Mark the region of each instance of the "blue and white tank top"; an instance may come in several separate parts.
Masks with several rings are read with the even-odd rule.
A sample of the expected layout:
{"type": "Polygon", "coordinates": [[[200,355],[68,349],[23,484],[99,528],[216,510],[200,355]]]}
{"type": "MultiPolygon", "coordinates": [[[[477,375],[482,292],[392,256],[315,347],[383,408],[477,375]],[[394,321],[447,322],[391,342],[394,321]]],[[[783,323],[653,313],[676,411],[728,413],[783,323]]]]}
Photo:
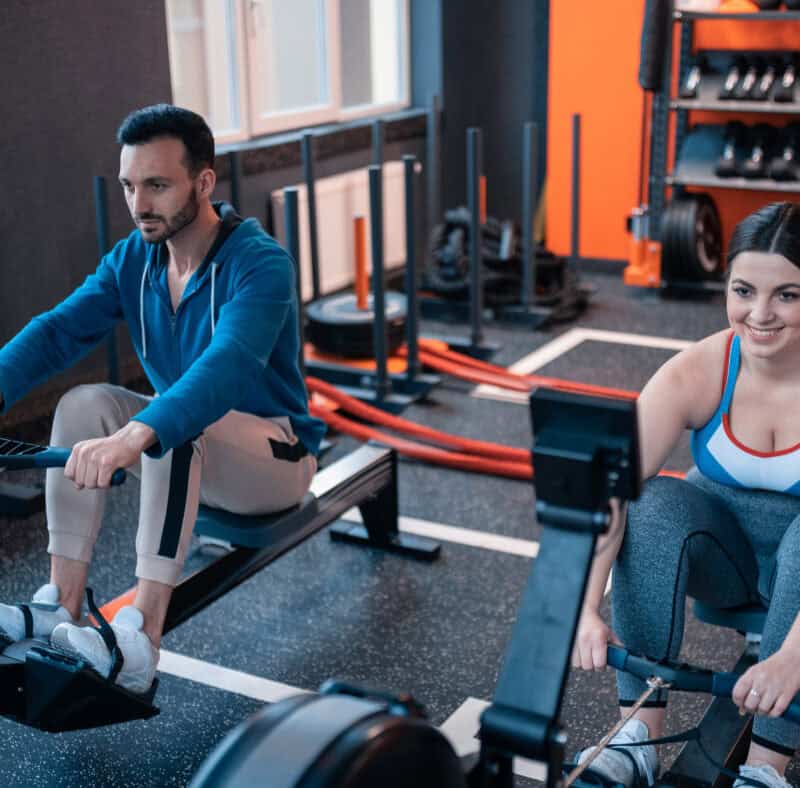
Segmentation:
{"type": "Polygon", "coordinates": [[[728,342],[721,403],[713,416],[701,429],[692,431],[691,438],[691,448],[695,464],[702,474],[713,480],[732,487],[767,490],[800,496],[800,444],[777,452],[761,452],[749,448],[736,439],[730,427],[729,413],[741,360],[739,338],[732,333],[728,342]]]}

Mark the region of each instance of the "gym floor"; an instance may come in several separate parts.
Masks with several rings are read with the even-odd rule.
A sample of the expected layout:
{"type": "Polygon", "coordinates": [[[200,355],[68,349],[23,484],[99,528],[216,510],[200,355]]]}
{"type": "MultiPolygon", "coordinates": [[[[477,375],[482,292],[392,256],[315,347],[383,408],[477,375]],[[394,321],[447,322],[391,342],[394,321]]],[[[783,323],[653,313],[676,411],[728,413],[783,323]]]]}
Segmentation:
{"type": "MultiPolygon", "coordinates": [[[[331,542],[324,532],[307,541],[164,638],[157,703],[162,712],[155,719],[84,732],[49,735],[0,719],[4,748],[3,781],[7,788],[184,786],[225,733],[264,704],[300,690],[314,690],[329,676],[413,694],[462,753],[476,748],[477,715],[490,698],[538,540],[532,484],[437,468],[403,460],[399,472],[401,527],[435,535],[443,545],[440,561],[430,564],[331,542]]],[[[486,327],[487,339],[503,345],[493,361],[576,381],[640,390],[650,375],[685,341],[696,340],[726,326],[723,300],[659,300],[651,294],[625,290],[619,275],[585,274],[583,280],[597,288],[590,306],[578,321],[539,331],[486,327]]],[[[522,402],[503,401],[447,378],[427,403],[412,406],[406,417],[458,434],[526,447],[531,443],[528,409],[522,402]]],[[[132,584],[138,484],[133,480],[112,493],[89,581],[103,602],[125,591],[132,584]]],[[[1,519],[0,600],[25,600],[47,578],[46,533],[43,514],[25,520],[1,519]]],[[[562,714],[571,752],[596,741],[617,718],[613,674],[572,674],[562,714]]],[[[721,669],[731,668],[741,649],[741,639],[733,633],[689,620],[682,654],[688,661],[721,669]]],[[[669,724],[671,731],[686,729],[699,719],[705,698],[685,695],[673,699],[669,724]]],[[[535,785],[544,772],[538,763],[516,762],[519,786],[535,785]]],[[[691,462],[686,439],[670,458],[667,467],[685,471],[691,462]]],[[[355,447],[355,442],[339,436],[327,463],[355,447]]],[[[424,324],[424,332],[455,333],[465,328],[424,324]]],[[[787,776],[800,785],[800,769],[795,765],[787,776]]]]}

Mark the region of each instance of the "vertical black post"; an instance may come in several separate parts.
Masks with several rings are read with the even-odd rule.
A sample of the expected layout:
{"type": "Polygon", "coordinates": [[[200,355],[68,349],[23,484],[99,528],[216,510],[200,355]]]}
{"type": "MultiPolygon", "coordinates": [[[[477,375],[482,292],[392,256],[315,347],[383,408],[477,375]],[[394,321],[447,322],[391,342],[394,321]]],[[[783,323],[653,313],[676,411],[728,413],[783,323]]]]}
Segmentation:
{"type": "Polygon", "coordinates": [[[298,365],[302,375],[305,379],[304,348],[304,315],[300,261],[299,222],[298,205],[298,190],[294,187],[284,189],[284,212],[286,247],[293,261],[295,268],[297,296],[298,326],[299,340],[300,344],[298,365]]]}
{"type": "Polygon", "coordinates": [[[376,119],[372,125],[372,164],[382,166],[383,162],[384,124],[381,119],[376,119]]]}
{"type": "Polygon", "coordinates": [[[536,272],[536,253],[533,227],[537,203],[535,191],[538,180],[538,127],[536,123],[526,121],[524,125],[523,142],[522,227],[522,249],[523,259],[521,303],[525,308],[535,302],[536,272]]]}
{"type": "Polygon", "coordinates": [[[304,178],[307,194],[312,281],[312,300],[316,301],[321,297],[317,232],[313,142],[313,133],[305,132],[301,139],[301,154],[303,166],[304,178]]]}
{"type": "Polygon", "coordinates": [[[480,178],[482,171],[482,138],[480,129],[474,127],[467,129],[467,180],[470,221],[469,241],[470,245],[470,302],[471,324],[471,347],[478,347],[483,341],[482,321],[483,303],[482,271],[480,199],[480,178]]]}
{"type": "Polygon", "coordinates": [[[406,310],[407,379],[412,382],[420,371],[418,352],[418,311],[415,241],[415,225],[414,206],[415,190],[414,186],[416,157],[412,155],[404,155],[402,159],[404,168],[406,268],[405,274],[406,310]]]}
{"type": "Polygon", "coordinates": [[[235,210],[239,213],[241,204],[240,179],[240,160],[239,153],[235,151],[230,151],[229,156],[230,184],[230,201],[235,210]]]}
{"type": "MultiPolygon", "coordinates": [[[[93,182],[97,239],[99,256],[102,257],[110,250],[106,182],[104,176],[95,176],[93,182]]],[[[107,339],[107,367],[108,381],[115,386],[119,383],[119,370],[116,337],[116,329],[112,328],[107,339]]]]}
{"type": "Polygon", "coordinates": [[[427,130],[427,148],[426,152],[427,168],[427,174],[426,181],[427,185],[428,221],[427,232],[429,237],[434,227],[442,221],[441,210],[441,160],[440,156],[441,148],[441,98],[437,95],[433,97],[431,108],[428,113],[427,130]]]}
{"type": "Polygon", "coordinates": [[[369,178],[370,217],[371,236],[373,311],[374,318],[373,329],[373,338],[376,367],[376,400],[379,402],[385,399],[391,391],[391,387],[387,372],[387,346],[384,293],[383,227],[382,174],[380,166],[372,165],[368,168],[369,178]]]}
{"type": "Polygon", "coordinates": [[[572,266],[576,266],[579,256],[580,196],[580,158],[581,136],[581,115],[576,113],[572,118],[572,163],[571,224],[571,244],[570,261],[572,266]]]}

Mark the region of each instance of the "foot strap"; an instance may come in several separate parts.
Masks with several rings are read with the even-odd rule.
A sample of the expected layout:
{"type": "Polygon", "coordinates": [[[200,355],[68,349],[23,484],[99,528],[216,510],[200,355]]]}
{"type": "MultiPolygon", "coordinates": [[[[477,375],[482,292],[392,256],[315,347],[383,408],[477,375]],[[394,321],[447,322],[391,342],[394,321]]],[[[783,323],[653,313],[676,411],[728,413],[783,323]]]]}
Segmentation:
{"type": "Polygon", "coordinates": [[[112,664],[108,679],[109,683],[114,683],[124,664],[124,659],[113,630],[94,602],[93,590],[87,586],[86,592],[89,611],[99,626],[94,628],[98,631],[107,647],[112,658],[112,664]]]}

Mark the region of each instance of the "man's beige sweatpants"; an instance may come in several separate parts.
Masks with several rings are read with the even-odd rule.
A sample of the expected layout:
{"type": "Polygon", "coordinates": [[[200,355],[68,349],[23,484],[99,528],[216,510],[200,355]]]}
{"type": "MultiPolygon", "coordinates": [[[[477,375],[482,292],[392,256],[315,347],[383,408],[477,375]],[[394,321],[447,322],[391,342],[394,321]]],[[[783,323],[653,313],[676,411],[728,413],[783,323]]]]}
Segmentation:
{"type": "MultiPolygon", "coordinates": [[[[141,483],[139,519],[136,541],[137,577],[174,586],[178,580],[189,547],[199,503],[241,514],[268,514],[296,505],[308,490],[317,466],[316,457],[306,452],[293,433],[288,417],[264,418],[232,410],[195,439],[155,460],[143,454],[140,462],[128,469],[141,483]]],[[[70,448],[79,441],[112,435],[148,404],[151,398],[107,383],[77,386],[62,397],[56,410],[50,445],[70,448]]],[[[48,553],[90,563],[109,490],[76,489],[60,467],[47,470],[46,501],[49,538],[48,553]]]]}

